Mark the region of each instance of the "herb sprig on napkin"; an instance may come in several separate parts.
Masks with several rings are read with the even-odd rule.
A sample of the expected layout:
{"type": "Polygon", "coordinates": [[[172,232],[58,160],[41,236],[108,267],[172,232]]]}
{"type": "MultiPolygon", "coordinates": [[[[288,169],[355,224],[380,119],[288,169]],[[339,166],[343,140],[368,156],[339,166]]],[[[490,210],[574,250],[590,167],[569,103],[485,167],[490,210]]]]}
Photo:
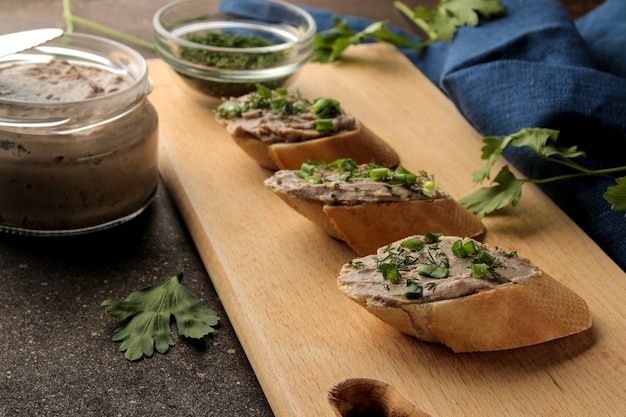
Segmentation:
{"type": "Polygon", "coordinates": [[[366,41],[372,41],[391,44],[399,48],[407,48],[420,50],[439,40],[451,42],[458,28],[467,25],[475,26],[479,24],[480,17],[491,18],[502,16],[505,11],[500,0],[439,0],[438,5],[432,9],[422,5],[418,6],[413,10],[400,1],[395,1],[394,6],[427,34],[428,39],[422,42],[413,42],[405,36],[393,32],[387,25],[387,21],[376,22],[358,32],[351,28],[346,19],[333,18],[334,27],[325,31],[320,32],[316,35],[312,61],[326,63],[336,61],[349,46],[359,44],[366,41]]]}
{"type": "MultiPolygon", "coordinates": [[[[599,170],[591,170],[582,165],[577,158],[583,158],[586,154],[575,147],[561,148],[555,145],[560,131],[542,128],[526,128],[507,136],[491,136],[483,138],[482,159],[487,160],[486,164],[480,169],[473,172],[473,181],[478,184],[490,179],[492,169],[504,150],[508,146],[529,148],[539,157],[553,163],[567,167],[570,173],[544,178],[517,178],[510,170],[507,165],[503,166],[494,178],[490,187],[483,187],[458,201],[481,218],[497,210],[509,206],[516,206],[521,198],[523,185],[527,183],[539,184],[571,178],[589,176],[593,176],[626,172],[626,166],[617,167],[599,170]]],[[[604,199],[611,204],[612,210],[626,210],[626,177],[616,178],[616,185],[609,187],[604,195],[604,199]]]]}

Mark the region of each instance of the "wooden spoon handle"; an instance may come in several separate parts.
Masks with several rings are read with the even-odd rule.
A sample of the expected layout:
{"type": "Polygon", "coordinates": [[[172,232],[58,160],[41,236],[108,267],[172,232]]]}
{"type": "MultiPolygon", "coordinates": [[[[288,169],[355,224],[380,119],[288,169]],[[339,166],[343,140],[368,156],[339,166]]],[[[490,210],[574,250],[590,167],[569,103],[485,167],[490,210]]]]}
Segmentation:
{"type": "Polygon", "coordinates": [[[406,399],[394,388],[390,385],[377,380],[364,378],[355,378],[343,381],[336,385],[329,391],[328,399],[337,417],[431,417],[406,399]]]}

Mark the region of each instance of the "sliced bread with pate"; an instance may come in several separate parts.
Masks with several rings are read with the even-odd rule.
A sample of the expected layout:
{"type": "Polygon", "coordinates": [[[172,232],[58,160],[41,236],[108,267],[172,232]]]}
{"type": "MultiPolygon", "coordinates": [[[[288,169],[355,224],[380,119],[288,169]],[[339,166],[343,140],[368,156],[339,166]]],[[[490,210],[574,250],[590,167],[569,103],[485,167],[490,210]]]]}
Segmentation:
{"type": "Polygon", "coordinates": [[[344,241],[360,255],[372,253],[381,246],[410,234],[421,234],[434,230],[445,234],[478,237],[484,233],[484,227],[477,217],[438,187],[434,177],[424,172],[415,174],[400,166],[394,169],[374,164],[357,164],[353,159],[342,159],[327,163],[305,163],[297,170],[279,170],[263,183],[295,210],[310,220],[331,236],[344,241]]]}
{"type": "Polygon", "coordinates": [[[374,254],[351,260],[342,267],[337,281],[340,290],[351,299],[388,324],[402,332],[425,341],[445,344],[456,352],[505,350],[533,345],[578,333],[591,327],[591,317],[587,304],[579,295],[516,253],[485,245],[472,239],[434,234],[426,234],[407,237],[382,247],[374,254]]]}
{"type": "Polygon", "coordinates": [[[260,85],[257,91],[224,101],[215,111],[215,118],[224,125],[236,144],[263,167],[274,170],[281,169],[298,169],[302,163],[312,160],[323,160],[327,161],[343,158],[351,158],[360,163],[374,162],[382,165],[395,166],[399,165],[399,156],[392,147],[357,120],[354,116],[345,112],[336,99],[320,98],[311,101],[285,89],[271,90],[260,85]]]}

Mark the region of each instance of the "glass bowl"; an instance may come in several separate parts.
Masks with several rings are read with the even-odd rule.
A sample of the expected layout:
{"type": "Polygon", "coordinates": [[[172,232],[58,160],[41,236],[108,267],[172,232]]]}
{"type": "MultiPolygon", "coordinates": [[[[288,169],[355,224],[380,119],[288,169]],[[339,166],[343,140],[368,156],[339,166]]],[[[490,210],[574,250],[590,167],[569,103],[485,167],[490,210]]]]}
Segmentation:
{"type": "Polygon", "coordinates": [[[303,9],[280,0],[178,0],[163,6],[154,15],[153,22],[157,53],[181,78],[188,87],[217,103],[223,98],[240,96],[256,89],[256,84],[261,84],[273,89],[288,84],[293,76],[311,59],[317,27],[311,15],[303,9]]]}

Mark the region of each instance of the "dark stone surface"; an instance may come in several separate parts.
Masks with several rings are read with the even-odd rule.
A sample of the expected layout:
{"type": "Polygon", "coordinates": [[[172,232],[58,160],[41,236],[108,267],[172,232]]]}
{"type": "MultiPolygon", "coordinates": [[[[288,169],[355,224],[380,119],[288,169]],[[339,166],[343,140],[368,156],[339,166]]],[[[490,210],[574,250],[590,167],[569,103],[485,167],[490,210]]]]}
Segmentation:
{"type": "Polygon", "coordinates": [[[146,212],[130,223],[104,232],[69,238],[28,238],[0,235],[0,388],[0,416],[149,416],[162,414],[180,416],[268,416],[272,413],[249,363],[189,236],[162,183],[157,198],[146,212]],[[206,306],[217,311],[221,319],[215,333],[199,341],[182,339],[174,332],[175,345],[164,355],[158,354],[137,362],[128,362],[119,350],[119,343],[110,341],[118,322],[99,305],[109,297],[125,297],[136,290],[158,282],[180,271],[184,274],[181,282],[206,306]]]}

